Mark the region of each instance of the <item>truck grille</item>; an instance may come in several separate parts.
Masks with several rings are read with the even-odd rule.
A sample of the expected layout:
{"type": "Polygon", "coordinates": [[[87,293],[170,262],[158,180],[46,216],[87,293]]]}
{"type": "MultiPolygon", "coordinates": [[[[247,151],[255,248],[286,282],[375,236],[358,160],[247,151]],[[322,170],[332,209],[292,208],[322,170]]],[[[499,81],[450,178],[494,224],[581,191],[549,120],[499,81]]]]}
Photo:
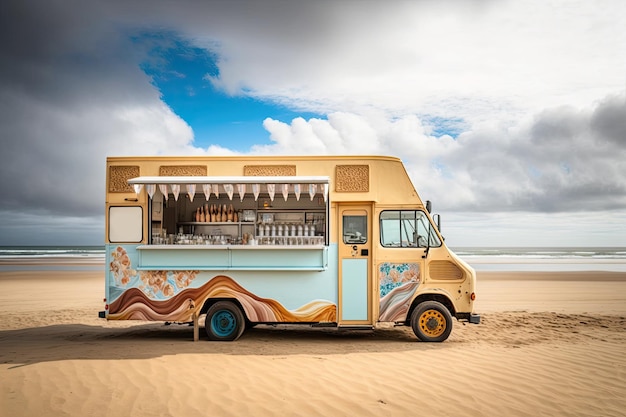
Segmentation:
{"type": "Polygon", "coordinates": [[[429,265],[429,269],[431,278],[437,280],[461,280],[463,277],[463,271],[454,264],[448,261],[432,261],[429,265]]]}

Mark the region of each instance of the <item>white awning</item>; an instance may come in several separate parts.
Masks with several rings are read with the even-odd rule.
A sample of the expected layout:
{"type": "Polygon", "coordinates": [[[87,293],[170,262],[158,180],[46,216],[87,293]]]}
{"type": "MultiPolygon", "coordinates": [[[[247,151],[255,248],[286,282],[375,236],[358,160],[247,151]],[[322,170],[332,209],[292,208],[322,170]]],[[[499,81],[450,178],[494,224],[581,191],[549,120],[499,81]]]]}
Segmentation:
{"type": "Polygon", "coordinates": [[[286,201],[291,193],[299,200],[301,192],[308,193],[311,201],[318,192],[327,201],[329,189],[329,177],[325,176],[146,176],[129,179],[128,183],[134,186],[135,193],[140,194],[144,185],[151,199],[158,188],[163,195],[169,190],[177,200],[179,192],[187,192],[191,200],[197,189],[202,189],[207,202],[213,194],[218,199],[220,192],[224,192],[232,201],[235,191],[242,201],[246,193],[252,194],[257,201],[259,194],[268,194],[273,201],[276,190],[286,201]]]}

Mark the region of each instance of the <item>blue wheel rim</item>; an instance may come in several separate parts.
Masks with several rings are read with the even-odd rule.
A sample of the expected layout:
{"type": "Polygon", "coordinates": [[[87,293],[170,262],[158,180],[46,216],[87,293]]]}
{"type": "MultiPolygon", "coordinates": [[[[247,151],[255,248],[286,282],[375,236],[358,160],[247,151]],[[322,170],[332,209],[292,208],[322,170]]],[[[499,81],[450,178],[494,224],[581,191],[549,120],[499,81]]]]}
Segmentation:
{"type": "Polygon", "coordinates": [[[220,310],[214,314],[211,320],[211,327],[216,336],[221,337],[227,337],[232,335],[235,330],[237,326],[237,322],[236,318],[230,311],[226,310],[220,310]]]}

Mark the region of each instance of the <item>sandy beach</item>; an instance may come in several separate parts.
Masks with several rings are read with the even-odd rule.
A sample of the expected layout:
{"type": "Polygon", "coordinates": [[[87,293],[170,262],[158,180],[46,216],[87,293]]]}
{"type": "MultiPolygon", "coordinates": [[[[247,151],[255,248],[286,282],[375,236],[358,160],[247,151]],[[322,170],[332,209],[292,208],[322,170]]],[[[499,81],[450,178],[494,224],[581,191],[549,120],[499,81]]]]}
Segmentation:
{"type": "Polygon", "coordinates": [[[455,322],[451,338],[440,344],[419,343],[409,328],[389,327],[363,332],[288,326],[260,326],[249,330],[235,343],[207,342],[201,332],[201,341],[193,343],[193,328],[185,325],[137,322],[107,322],[97,317],[104,291],[103,272],[57,270],[52,271],[0,271],[0,416],[7,416],[271,416],[399,416],[418,415],[447,416],[626,416],[626,272],[479,272],[477,308],[484,322],[476,326],[455,322]]]}

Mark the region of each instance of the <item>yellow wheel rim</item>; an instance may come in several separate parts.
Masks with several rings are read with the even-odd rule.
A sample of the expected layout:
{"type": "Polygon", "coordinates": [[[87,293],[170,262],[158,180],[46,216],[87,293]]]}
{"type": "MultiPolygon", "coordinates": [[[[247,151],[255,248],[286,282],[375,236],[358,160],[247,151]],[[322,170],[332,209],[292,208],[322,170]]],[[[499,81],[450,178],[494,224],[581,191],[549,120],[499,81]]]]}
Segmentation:
{"type": "Polygon", "coordinates": [[[446,319],[439,311],[432,309],[423,312],[419,319],[419,327],[422,332],[426,335],[430,337],[439,337],[445,332],[446,328],[446,319]]]}

